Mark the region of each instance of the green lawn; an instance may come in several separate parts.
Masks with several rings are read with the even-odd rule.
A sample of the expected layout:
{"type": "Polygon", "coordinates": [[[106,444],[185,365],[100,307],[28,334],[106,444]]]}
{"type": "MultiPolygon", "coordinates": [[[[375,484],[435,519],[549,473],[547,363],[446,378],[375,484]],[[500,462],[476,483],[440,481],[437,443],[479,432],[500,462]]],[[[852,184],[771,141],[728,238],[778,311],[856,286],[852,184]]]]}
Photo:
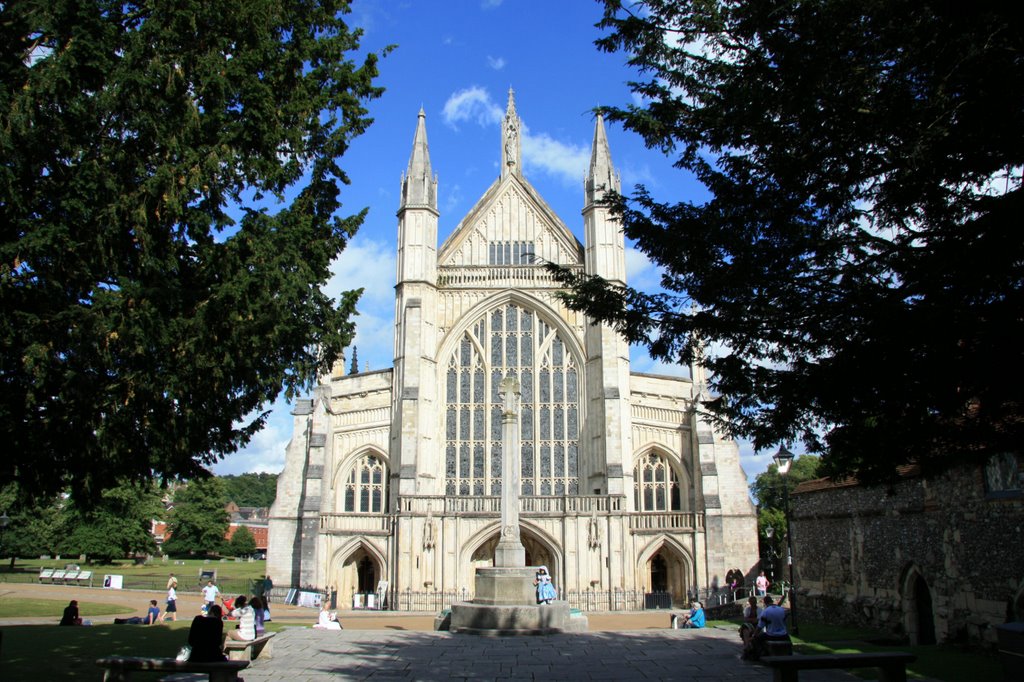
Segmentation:
{"type": "MultiPolygon", "coordinates": [[[[908,666],[908,677],[912,679],[928,678],[945,682],[976,682],[1002,679],[1001,663],[995,654],[975,649],[968,649],[951,645],[919,646],[873,644],[869,642],[885,639],[885,634],[874,630],[821,623],[800,621],[799,626],[800,635],[793,637],[796,654],[854,653],[866,652],[903,651],[915,654],[918,660],[908,666]]],[[[869,669],[849,671],[864,679],[877,679],[876,671],[869,669]]],[[[709,625],[738,625],[740,620],[730,621],[709,621],[709,625]]]]}
{"type": "MultiPolygon", "coordinates": [[[[0,659],[0,680],[70,680],[94,682],[102,677],[102,671],[94,665],[99,657],[115,655],[155,657],[174,657],[181,646],[186,644],[191,618],[153,626],[137,625],[98,625],[89,627],[31,626],[0,626],[2,637],[2,655],[0,659]]],[[[142,682],[154,682],[166,673],[133,673],[132,679],[142,682]]],[[[277,631],[295,624],[269,622],[267,631],[277,631]]],[[[110,606],[104,605],[108,614],[110,606]]]]}
{"type": "MultiPolygon", "coordinates": [[[[0,596],[0,618],[37,617],[52,617],[59,621],[63,614],[63,610],[70,603],[65,600],[14,598],[4,596],[0,596]]],[[[82,618],[87,619],[97,615],[115,615],[145,611],[146,602],[140,599],[140,609],[134,609],[114,604],[83,601],[79,600],[79,611],[82,618]]]]}
{"type": "Polygon", "coordinates": [[[201,559],[171,560],[156,559],[148,563],[136,564],[131,561],[116,562],[110,565],[97,565],[85,564],[71,558],[45,560],[35,559],[17,559],[14,572],[10,570],[9,562],[5,561],[0,564],[0,582],[37,582],[39,570],[43,568],[63,568],[69,564],[75,564],[93,572],[93,586],[101,586],[104,574],[116,574],[124,576],[124,589],[164,590],[169,573],[175,573],[179,581],[178,591],[184,593],[197,593],[201,586],[199,580],[200,570],[216,570],[217,582],[223,592],[230,593],[251,593],[251,580],[264,577],[267,562],[229,559],[221,560],[205,560],[201,559]]]}

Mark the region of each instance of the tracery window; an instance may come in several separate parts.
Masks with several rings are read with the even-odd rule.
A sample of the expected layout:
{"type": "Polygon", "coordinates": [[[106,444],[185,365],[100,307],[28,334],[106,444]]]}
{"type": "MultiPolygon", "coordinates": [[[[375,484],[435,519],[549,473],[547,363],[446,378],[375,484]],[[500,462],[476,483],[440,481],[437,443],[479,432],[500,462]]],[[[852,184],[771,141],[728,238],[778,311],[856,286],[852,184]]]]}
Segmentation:
{"type": "Polygon", "coordinates": [[[679,481],[673,468],[665,456],[655,451],[642,456],[638,461],[634,470],[635,509],[642,512],[681,511],[679,481]]]}
{"type": "Polygon", "coordinates": [[[445,394],[445,415],[446,495],[499,495],[501,491],[502,425],[502,401],[498,394],[500,381],[509,374],[521,383],[520,435],[521,495],[555,495],[578,494],[580,404],[579,371],[574,358],[560,334],[534,311],[510,304],[483,315],[467,330],[447,363],[445,394]]]}
{"type": "Polygon", "coordinates": [[[386,512],[386,482],[387,478],[385,465],[379,458],[371,454],[367,454],[360,458],[353,467],[344,488],[344,511],[349,512],[378,513],[386,512]]]}

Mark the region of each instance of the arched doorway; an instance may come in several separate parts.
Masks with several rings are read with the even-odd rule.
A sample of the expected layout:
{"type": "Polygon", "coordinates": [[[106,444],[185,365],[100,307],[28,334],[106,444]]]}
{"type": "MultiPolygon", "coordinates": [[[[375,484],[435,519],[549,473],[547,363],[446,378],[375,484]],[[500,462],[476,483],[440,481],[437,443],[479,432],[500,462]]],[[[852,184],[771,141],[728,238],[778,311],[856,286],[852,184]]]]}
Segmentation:
{"type": "Polygon", "coordinates": [[[655,592],[666,592],[671,594],[674,603],[681,604],[686,603],[690,579],[690,563],[685,553],[671,541],[663,538],[660,542],[652,545],[641,557],[642,564],[638,568],[639,583],[636,587],[655,592]]]}
{"type": "MultiPolygon", "coordinates": [[[[560,564],[557,554],[547,541],[528,528],[520,527],[520,538],[525,550],[525,566],[547,566],[549,574],[556,580],[556,589],[562,590],[561,582],[560,564]]],[[[469,557],[468,576],[471,581],[477,567],[493,567],[495,552],[499,539],[498,529],[494,529],[492,533],[478,542],[469,557]]]]}
{"type": "Polygon", "coordinates": [[[911,644],[918,645],[928,645],[935,644],[937,640],[936,636],[932,594],[927,582],[918,568],[914,567],[907,572],[904,584],[904,619],[911,644]]]}
{"type": "Polygon", "coordinates": [[[917,626],[916,645],[930,645],[936,643],[934,620],[931,595],[928,585],[920,574],[916,574],[913,589],[915,609],[914,616],[917,626]]]}
{"type": "Polygon", "coordinates": [[[651,558],[650,567],[650,592],[668,592],[669,583],[667,563],[660,553],[651,558]]]}
{"type": "Polygon", "coordinates": [[[361,543],[345,556],[337,573],[337,586],[340,602],[345,603],[352,595],[361,594],[371,594],[375,592],[378,581],[384,577],[383,567],[378,558],[361,543]]]}

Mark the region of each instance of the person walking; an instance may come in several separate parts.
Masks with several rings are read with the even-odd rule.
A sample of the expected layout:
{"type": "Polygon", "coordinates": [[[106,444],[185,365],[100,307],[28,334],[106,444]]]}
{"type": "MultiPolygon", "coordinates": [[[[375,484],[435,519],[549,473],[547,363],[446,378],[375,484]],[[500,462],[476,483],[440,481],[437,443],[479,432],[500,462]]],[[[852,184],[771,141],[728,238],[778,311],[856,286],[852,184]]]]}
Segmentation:
{"type": "Polygon", "coordinates": [[[177,609],[176,606],[176,580],[175,583],[167,588],[167,593],[165,611],[162,617],[162,621],[166,621],[169,617],[172,622],[176,620],[177,609]]]}
{"type": "Polygon", "coordinates": [[[764,571],[761,571],[755,582],[755,587],[757,596],[762,597],[766,595],[769,586],[769,582],[765,575],[764,571]]]}
{"type": "Polygon", "coordinates": [[[208,580],[207,585],[203,587],[202,592],[206,610],[209,612],[210,608],[215,605],[220,592],[212,580],[208,580]]]}

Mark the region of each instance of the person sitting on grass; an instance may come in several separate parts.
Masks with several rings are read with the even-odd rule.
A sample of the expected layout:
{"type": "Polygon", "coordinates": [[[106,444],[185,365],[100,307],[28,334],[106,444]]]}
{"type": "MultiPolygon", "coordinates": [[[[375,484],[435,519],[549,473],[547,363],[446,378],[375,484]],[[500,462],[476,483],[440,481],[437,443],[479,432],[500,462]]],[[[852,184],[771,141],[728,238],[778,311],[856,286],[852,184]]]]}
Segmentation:
{"type": "Polygon", "coordinates": [[[145,617],[143,620],[143,624],[150,625],[156,624],[160,619],[160,611],[157,605],[157,600],[150,600],[150,604],[145,617]]]}
{"type": "Polygon", "coordinates": [[[322,604],[317,624],[312,627],[315,629],[339,630],[343,629],[335,614],[329,611],[327,603],[326,602],[322,604]]]}
{"type": "Polygon", "coordinates": [[[79,613],[78,604],[77,600],[71,600],[68,606],[64,609],[62,618],[59,624],[61,626],[79,626],[83,624],[82,620],[79,613]]]}
{"type": "Polygon", "coordinates": [[[693,601],[690,614],[684,617],[679,625],[680,628],[703,628],[706,624],[706,617],[702,605],[699,601],[693,601]]]}
{"type": "Polygon", "coordinates": [[[214,604],[207,609],[206,615],[197,615],[193,620],[189,630],[188,641],[191,651],[188,660],[199,662],[211,662],[227,660],[223,653],[223,624],[221,606],[214,604]]]}

